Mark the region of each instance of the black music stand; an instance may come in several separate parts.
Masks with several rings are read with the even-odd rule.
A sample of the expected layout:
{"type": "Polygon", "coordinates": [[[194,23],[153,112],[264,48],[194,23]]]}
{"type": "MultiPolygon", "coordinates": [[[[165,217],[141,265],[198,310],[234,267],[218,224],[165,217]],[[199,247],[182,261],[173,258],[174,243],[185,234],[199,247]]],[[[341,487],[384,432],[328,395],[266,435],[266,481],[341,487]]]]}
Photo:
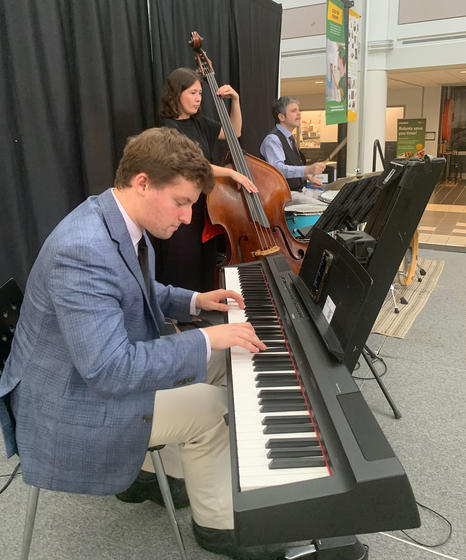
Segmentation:
{"type": "MultiPolygon", "coordinates": [[[[339,231],[349,232],[346,238],[351,238],[351,232],[357,235],[361,232],[355,231],[361,222],[367,222],[363,234],[368,237],[365,242],[370,249],[360,261],[373,281],[364,304],[364,313],[360,314],[351,327],[351,332],[346,342],[347,348],[359,348],[359,352],[352,352],[345,355],[344,361],[350,371],[353,371],[358,359],[362,355],[384,394],[396,418],[400,419],[401,415],[374,367],[372,360],[378,356],[367,346],[366,342],[395,275],[434,188],[440,178],[445,162],[444,158],[433,158],[426,156],[423,161],[416,158],[410,160],[396,159],[390,162],[383,172],[357,181],[351,179],[341,190],[316,223],[311,234],[308,253],[314,250],[313,238],[316,230],[320,229],[337,237],[339,231]],[[374,243],[370,245],[371,238],[374,243]]],[[[359,249],[355,251],[356,244],[347,243],[347,247],[357,259],[364,252],[359,249]]],[[[340,242],[345,239],[345,234],[340,236],[340,242]]]]}
{"type": "Polygon", "coordinates": [[[372,362],[380,358],[365,344],[362,337],[358,344],[353,344],[357,335],[354,331],[359,322],[359,315],[363,312],[373,280],[362,265],[344,245],[318,228],[313,228],[310,240],[312,250],[306,253],[295,287],[298,291],[306,308],[330,353],[349,367],[351,371],[355,359],[362,355],[393,411],[395,418],[401,418],[400,413],[372,362]],[[327,307],[328,297],[335,305],[335,311],[329,323],[327,307]]]}

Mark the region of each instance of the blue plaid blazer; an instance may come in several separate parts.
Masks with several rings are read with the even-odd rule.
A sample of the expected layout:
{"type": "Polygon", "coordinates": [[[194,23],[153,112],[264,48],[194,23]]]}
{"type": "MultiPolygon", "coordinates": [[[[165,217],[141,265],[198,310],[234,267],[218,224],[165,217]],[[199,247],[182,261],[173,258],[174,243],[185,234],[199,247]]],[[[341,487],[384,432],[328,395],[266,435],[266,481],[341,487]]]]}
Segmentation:
{"type": "MultiPolygon", "coordinates": [[[[124,221],[111,192],[107,190],[99,196],[90,197],[66,217],[47,238],[30,273],[10,355],[0,378],[0,418],[8,456],[19,453],[25,482],[42,488],[90,494],[112,494],[126,489],[138,474],[146,451],[151,429],[155,391],[205,381],[207,349],[203,334],[196,329],[160,338],[160,328],[166,316],[188,321],[192,291],[159,284],[154,279],[147,295],[136,254],[124,221]],[[10,399],[10,407],[3,401],[8,394],[10,399]]],[[[149,270],[154,271],[155,257],[149,242],[149,270]]]]}

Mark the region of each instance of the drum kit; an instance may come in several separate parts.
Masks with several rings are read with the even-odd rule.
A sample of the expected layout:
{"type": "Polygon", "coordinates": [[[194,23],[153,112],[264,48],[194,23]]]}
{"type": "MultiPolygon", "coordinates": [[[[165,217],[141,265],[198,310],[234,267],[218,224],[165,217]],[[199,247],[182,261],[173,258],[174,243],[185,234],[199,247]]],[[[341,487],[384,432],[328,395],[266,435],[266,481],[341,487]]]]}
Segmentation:
{"type": "MultiPolygon", "coordinates": [[[[325,211],[325,207],[321,204],[297,203],[291,202],[285,206],[285,216],[288,227],[290,231],[296,238],[303,238],[302,232],[307,230],[316,223],[323,211],[325,211]]],[[[379,172],[360,174],[353,176],[344,177],[328,184],[323,184],[323,192],[319,195],[319,200],[328,204],[331,203],[340,190],[348,183],[368,177],[378,173],[379,172]]]]}
{"type": "MultiPolygon", "coordinates": [[[[323,211],[322,206],[304,203],[300,204],[290,203],[285,208],[285,216],[288,227],[291,233],[298,238],[303,238],[303,232],[309,231],[310,227],[316,223],[323,211]]],[[[411,285],[416,272],[419,244],[419,239],[418,230],[416,229],[409,246],[399,267],[398,278],[399,283],[403,286],[407,286],[411,285]]],[[[375,175],[380,172],[373,172],[340,178],[333,182],[323,186],[323,191],[318,198],[329,205],[337,195],[340,190],[348,183],[375,175]]],[[[421,276],[425,276],[425,271],[421,268],[419,272],[418,282],[422,280],[421,276]]]]}
{"type": "Polygon", "coordinates": [[[342,187],[348,183],[370,177],[381,173],[377,171],[375,172],[370,172],[362,174],[357,174],[353,176],[348,176],[337,179],[331,183],[325,184],[323,186],[324,191],[339,191],[342,187]]]}
{"type": "Polygon", "coordinates": [[[297,203],[293,203],[285,205],[285,217],[288,227],[288,228],[293,235],[298,238],[303,238],[302,232],[304,228],[308,228],[316,223],[325,207],[321,204],[297,203]]]}

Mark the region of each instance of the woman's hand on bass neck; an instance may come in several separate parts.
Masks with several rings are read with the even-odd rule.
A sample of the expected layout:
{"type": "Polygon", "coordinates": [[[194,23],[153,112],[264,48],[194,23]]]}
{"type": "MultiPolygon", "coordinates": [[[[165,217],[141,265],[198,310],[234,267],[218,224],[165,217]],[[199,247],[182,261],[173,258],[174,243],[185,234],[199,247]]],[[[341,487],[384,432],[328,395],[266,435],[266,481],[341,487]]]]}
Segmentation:
{"type": "Polygon", "coordinates": [[[239,94],[233,89],[231,85],[227,84],[220,86],[216,93],[223,98],[229,98],[236,101],[239,101],[239,94]]]}

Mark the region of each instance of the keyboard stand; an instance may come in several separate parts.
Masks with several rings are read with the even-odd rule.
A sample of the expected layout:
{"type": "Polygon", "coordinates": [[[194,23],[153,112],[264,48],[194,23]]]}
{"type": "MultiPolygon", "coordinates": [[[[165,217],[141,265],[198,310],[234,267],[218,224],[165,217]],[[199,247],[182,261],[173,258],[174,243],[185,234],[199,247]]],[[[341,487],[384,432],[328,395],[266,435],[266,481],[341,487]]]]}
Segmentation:
{"type": "Polygon", "coordinates": [[[339,537],[320,539],[315,540],[313,544],[306,546],[290,548],[287,552],[283,560],[368,560],[368,547],[360,543],[355,536],[346,536],[344,537],[339,537]]]}
{"type": "Polygon", "coordinates": [[[377,354],[375,354],[366,344],[362,350],[362,354],[367,364],[379,386],[383,393],[393,412],[396,419],[401,418],[401,414],[398,409],[381,379],[376,369],[373,364],[373,360],[378,358],[377,354]]]}

